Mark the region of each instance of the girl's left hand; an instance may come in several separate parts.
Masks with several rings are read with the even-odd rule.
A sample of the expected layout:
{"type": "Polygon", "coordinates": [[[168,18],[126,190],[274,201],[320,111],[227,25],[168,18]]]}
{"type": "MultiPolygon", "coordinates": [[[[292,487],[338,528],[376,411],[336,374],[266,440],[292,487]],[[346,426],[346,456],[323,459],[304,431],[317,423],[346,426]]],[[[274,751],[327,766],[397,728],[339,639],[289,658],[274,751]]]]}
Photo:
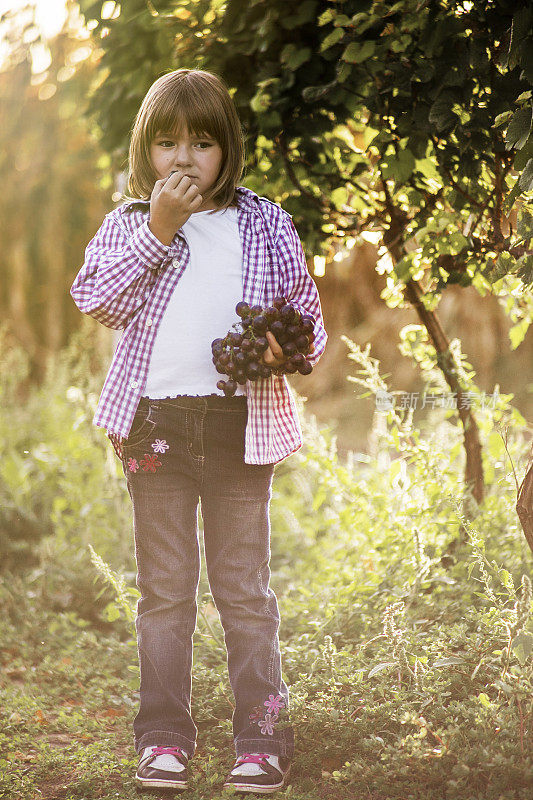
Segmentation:
{"type": "MultiPolygon", "coordinates": [[[[282,365],[288,359],[283,353],[281,345],[277,341],[273,334],[269,331],[266,332],[266,337],[269,342],[269,347],[264,352],[262,357],[265,364],[271,367],[276,368],[282,365]]],[[[313,353],[315,348],[313,343],[311,343],[309,353],[313,353]]]]}

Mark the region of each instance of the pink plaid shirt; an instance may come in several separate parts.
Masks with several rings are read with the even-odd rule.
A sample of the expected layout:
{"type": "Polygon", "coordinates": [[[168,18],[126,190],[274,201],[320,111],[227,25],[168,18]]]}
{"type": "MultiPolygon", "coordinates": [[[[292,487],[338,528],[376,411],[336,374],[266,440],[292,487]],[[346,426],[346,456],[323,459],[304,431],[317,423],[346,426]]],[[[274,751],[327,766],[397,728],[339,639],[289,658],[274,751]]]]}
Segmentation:
{"type": "MultiPolygon", "coordinates": [[[[86,248],[84,262],[69,291],[79,309],[108,327],[123,330],[104,383],[93,424],[105,428],[117,454],[121,458],[121,441],[128,436],[146,381],[151,354],[158,327],[172,293],[189,262],[188,245],[179,229],[170,246],[163,245],[148,228],[149,201],[141,200],[124,204],[107,214],[101,227],[86,248]]],[[[282,294],[302,312],[315,316],[315,350],[307,359],[314,365],[324,351],[327,339],[317,288],[308,271],[301,242],[290,215],[277,204],[244,187],[237,187],[237,219],[243,250],[243,299],[250,304],[270,305],[277,294],[282,294]]],[[[245,439],[245,462],[249,464],[277,463],[302,447],[302,433],[297,409],[286,376],[272,375],[268,378],[246,383],[248,418],[245,439]]]]}

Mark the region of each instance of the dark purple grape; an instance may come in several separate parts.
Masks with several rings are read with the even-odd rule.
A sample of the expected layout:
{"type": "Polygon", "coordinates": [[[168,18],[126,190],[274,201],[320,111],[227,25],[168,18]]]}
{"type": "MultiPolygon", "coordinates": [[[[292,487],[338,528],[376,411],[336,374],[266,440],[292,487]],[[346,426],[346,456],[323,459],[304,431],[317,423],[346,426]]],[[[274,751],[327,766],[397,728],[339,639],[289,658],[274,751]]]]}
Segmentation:
{"type": "Polygon", "coordinates": [[[247,317],[250,312],[250,307],[245,301],[241,301],[236,304],[235,310],[238,316],[242,318],[247,317]]]}
{"type": "Polygon", "coordinates": [[[284,373],[285,372],[291,374],[296,372],[297,370],[297,366],[293,364],[291,360],[288,360],[283,366],[284,373]]]}
{"type": "Polygon", "coordinates": [[[315,339],[316,337],[314,332],[312,332],[306,335],[310,344],[315,341],[315,339]]]}
{"type": "Polygon", "coordinates": [[[301,329],[302,332],[307,334],[313,332],[314,328],[314,324],[312,320],[307,315],[303,317],[302,316],[301,329]]]}
{"type": "Polygon", "coordinates": [[[270,323],[275,321],[279,319],[279,310],[274,306],[269,306],[263,311],[264,315],[270,323]]]}
{"type": "Polygon", "coordinates": [[[289,338],[287,332],[285,328],[283,328],[283,330],[279,332],[277,336],[275,336],[276,340],[277,340],[278,344],[282,345],[286,342],[287,342],[289,338]]]}
{"type": "Polygon", "coordinates": [[[254,344],[251,339],[247,338],[243,338],[242,342],[241,343],[241,350],[245,352],[249,352],[250,351],[254,348],[254,344]]]}
{"type": "Polygon", "coordinates": [[[289,304],[287,304],[280,309],[280,317],[283,322],[290,324],[294,320],[294,316],[295,310],[293,306],[289,304]]]}
{"type": "Polygon", "coordinates": [[[283,344],[282,347],[283,354],[287,357],[290,357],[296,354],[297,350],[296,344],[290,341],[283,344]]]}
{"type": "Polygon", "coordinates": [[[268,321],[264,315],[260,314],[254,318],[252,324],[252,328],[254,332],[261,335],[267,332],[268,326],[268,321]]]}
{"type": "Polygon", "coordinates": [[[222,390],[223,391],[226,385],[226,382],[223,380],[219,380],[216,385],[218,389],[222,390]]]}
{"type": "Polygon", "coordinates": [[[254,380],[258,378],[260,374],[260,366],[257,362],[253,361],[247,365],[246,370],[246,375],[250,380],[254,380]]]}
{"type": "Polygon", "coordinates": [[[231,375],[234,370],[236,366],[234,361],[230,359],[230,360],[226,365],[226,374],[231,375]]]}
{"type": "Polygon", "coordinates": [[[275,298],[272,305],[278,309],[281,309],[285,304],[286,306],[287,301],[285,297],[281,295],[280,295],[275,298]]]}
{"type": "Polygon", "coordinates": [[[224,364],[222,365],[227,365],[231,357],[230,353],[226,351],[221,354],[218,358],[219,363],[224,364]]]}
{"type": "Polygon", "coordinates": [[[298,309],[294,309],[293,322],[293,324],[299,324],[301,321],[302,316],[299,310],[298,309]]]}
{"type": "Polygon", "coordinates": [[[217,338],[213,340],[211,344],[212,350],[216,349],[224,347],[223,346],[223,339],[221,338],[217,338]]]}
{"type": "Polygon", "coordinates": [[[254,317],[262,313],[263,311],[263,307],[259,305],[255,305],[251,307],[250,312],[250,316],[254,317]]]}
{"type": "Polygon", "coordinates": [[[271,368],[267,365],[263,363],[260,363],[259,366],[260,373],[260,377],[265,378],[269,377],[271,373],[271,368]]]}
{"type": "Polygon", "coordinates": [[[250,326],[252,322],[252,316],[248,316],[244,318],[243,318],[241,323],[244,329],[250,326]]]}
{"type": "Polygon", "coordinates": [[[236,366],[239,367],[244,367],[244,366],[247,362],[248,361],[247,354],[241,350],[234,353],[234,361],[236,366]]]}
{"type": "Polygon", "coordinates": [[[285,327],[282,321],[276,321],[271,324],[270,329],[271,332],[279,342],[278,336],[285,334],[285,327]]]}
{"type": "Polygon", "coordinates": [[[257,337],[255,341],[255,350],[260,354],[264,352],[269,346],[269,343],[266,337],[257,337]]]}
{"type": "Polygon", "coordinates": [[[221,362],[217,362],[215,365],[217,372],[221,373],[222,374],[227,374],[226,371],[226,366],[221,364],[219,363],[221,362]]]}
{"type": "Polygon", "coordinates": [[[313,327],[313,329],[316,321],[314,316],[310,314],[305,314],[303,315],[302,316],[302,322],[309,321],[312,323],[313,327]]]}
{"type": "Polygon", "coordinates": [[[237,369],[234,374],[234,378],[240,385],[244,385],[245,384],[247,379],[246,376],[245,372],[243,370],[237,369]]]}
{"type": "Polygon", "coordinates": [[[290,359],[290,360],[297,368],[304,363],[305,359],[305,355],[301,353],[295,353],[290,359]]]}
{"type": "Polygon", "coordinates": [[[238,346],[241,344],[242,340],[242,334],[236,332],[232,332],[228,334],[230,343],[234,346],[238,346]]]}
{"type": "Polygon", "coordinates": [[[311,373],[313,368],[310,362],[306,360],[305,360],[302,365],[299,367],[298,366],[298,370],[302,375],[306,375],[311,373]]]}
{"type": "Polygon", "coordinates": [[[237,388],[237,383],[233,380],[228,380],[223,388],[224,394],[227,396],[232,396],[234,395],[237,388]]]}
{"type": "Polygon", "coordinates": [[[298,336],[295,342],[296,348],[302,352],[308,349],[309,345],[309,340],[308,336],[302,334],[302,335],[298,336]]]}
{"type": "Polygon", "coordinates": [[[291,340],[296,338],[300,334],[301,330],[300,326],[295,324],[292,324],[288,326],[286,330],[288,335],[291,340]]]}

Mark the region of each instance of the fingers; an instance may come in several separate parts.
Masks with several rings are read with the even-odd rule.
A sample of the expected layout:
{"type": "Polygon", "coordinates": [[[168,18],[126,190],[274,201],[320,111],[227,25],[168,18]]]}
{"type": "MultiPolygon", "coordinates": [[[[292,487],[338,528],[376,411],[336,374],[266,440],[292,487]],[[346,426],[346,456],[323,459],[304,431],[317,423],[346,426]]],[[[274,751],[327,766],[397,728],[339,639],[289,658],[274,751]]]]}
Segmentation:
{"type": "Polygon", "coordinates": [[[270,349],[272,354],[275,358],[283,360],[284,356],[283,351],[281,345],[277,341],[274,335],[269,331],[266,332],[266,337],[269,343],[270,349]]]}
{"type": "Polygon", "coordinates": [[[266,337],[269,342],[269,346],[263,354],[264,363],[268,366],[276,367],[281,365],[286,360],[281,347],[274,336],[270,331],[266,331],[266,337]]]}
{"type": "Polygon", "coordinates": [[[151,197],[153,198],[157,196],[161,191],[165,182],[165,179],[160,179],[155,182],[152,192],[151,197]]]}
{"type": "Polygon", "coordinates": [[[165,180],[165,184],[167,189],[176,189],[179,185],[181,189],[182,188],[187,188],[187,186],[195,186],[195,185],[191,178],[187,177],[187,175],[180,170],[173,170],[165,180]]]}
{"type": "Polygon", "coordinates": [[[272,367],[277,367],[284,363],[284,359],[279,359],[274,356],[270,347],[262,354],[263,361],[266,365],[272,367]]]}

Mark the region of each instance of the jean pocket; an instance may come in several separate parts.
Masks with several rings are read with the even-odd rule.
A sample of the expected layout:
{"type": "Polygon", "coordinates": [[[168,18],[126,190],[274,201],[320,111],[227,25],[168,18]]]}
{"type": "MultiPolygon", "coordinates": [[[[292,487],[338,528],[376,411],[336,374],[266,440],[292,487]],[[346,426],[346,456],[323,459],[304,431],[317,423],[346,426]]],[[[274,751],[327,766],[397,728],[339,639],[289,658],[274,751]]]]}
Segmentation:
{"type": "Polygon", "coordinates": [[[128,437],[122,442],[122,448],[136,447],[140,445],[152,435],[156,424],[152,416],[152,406],[151,404],[146,408],[138,408],[135,415],[128,437]]]}

